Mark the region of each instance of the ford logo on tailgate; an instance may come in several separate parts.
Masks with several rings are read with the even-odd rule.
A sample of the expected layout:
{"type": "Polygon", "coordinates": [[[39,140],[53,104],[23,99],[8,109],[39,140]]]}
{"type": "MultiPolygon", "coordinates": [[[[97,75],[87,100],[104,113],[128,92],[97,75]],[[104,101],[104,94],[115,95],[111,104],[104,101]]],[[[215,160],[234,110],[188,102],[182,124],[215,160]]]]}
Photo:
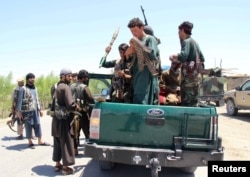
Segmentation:
{"type": "Polygon", "coordinates": [[[164,115],[164,111],[161,109],[156,108],[152,108],[148,110],[147,109],[147,114],[151,116],[160,116],[164,115]]]}

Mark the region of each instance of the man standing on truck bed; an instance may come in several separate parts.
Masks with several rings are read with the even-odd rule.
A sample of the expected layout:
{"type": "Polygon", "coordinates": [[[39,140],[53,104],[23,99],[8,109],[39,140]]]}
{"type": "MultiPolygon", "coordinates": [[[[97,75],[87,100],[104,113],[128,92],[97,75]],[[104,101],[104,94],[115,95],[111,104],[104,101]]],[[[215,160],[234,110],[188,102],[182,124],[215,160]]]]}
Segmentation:
{"type": "Polygon", "coordinates": [[[182,63],[182,67],[181,71],[182,71],[181,93],[182,105],[185,106],[197,106],[198,104],[198,94],[201,81],[201,75],[200,73],[204,66],[203,63],[205,60],[199,46],[196,41],[191,38],[191,33],[193,26],[192,22],[187,21],[185,21],[179,25],[179,32],[178,32],[181,43],[181,52],[177,54],[172,55],[168,58],[172,61],[179,61],[182,63]]]}
{"type": "Polygon", "coordinates": [[[133,103],[138,104],[147,104],[151,105],[154,104],[158,104],[158,96],[159,90],[158,77],[157,68],[159,61],[159,56],[158,41],[152,35],[147,35],[144,31],[144,25],[142,21],[138,18],[134,18],[128,22],[128,26],[130,30],[134,37],[130,41],[130,46],[126,52],[126,56],[130,56],[133,55],[134,59],[133,58],[131,69],[130,69],[132,77],[132,83],[134,91],[133,98],[133,103]]]}
{"type": "MultiPolygon", "coordinates": [[[[114,102],[120,102],[131,103],[132,101],[132,95],[131,76],[129,72],[129,68],[131,63],[132,58],[130,57],[127,58],[125,55],[126,50],[129,48],[129,45],[125,43],[121,43],[118,48],[120,56],[120,59],[113,60],[109,61],[104,60],[103,64],[102,62],[102,67],[107,68],[114,68],[114,77],[112,78],[110,92],[111,101],[114,102]]],[[[105,52],[109,53],[111,50],[111,46],[107,46],[109,47],[106,47],[105,52]]]]}

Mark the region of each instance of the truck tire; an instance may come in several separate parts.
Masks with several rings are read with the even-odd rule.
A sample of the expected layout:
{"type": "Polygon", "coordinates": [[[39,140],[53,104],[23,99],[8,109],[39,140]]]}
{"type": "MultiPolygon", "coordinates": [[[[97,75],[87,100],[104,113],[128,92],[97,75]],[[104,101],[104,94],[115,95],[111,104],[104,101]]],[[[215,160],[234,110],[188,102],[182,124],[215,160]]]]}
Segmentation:
{"type": "Polygon", "coordinates": [[[99,160],[99,168],[102,170],[110,170],[114,167],[114,163],[109,161],[105,161],[99,160]]]}
{"type": "Polygon", "coordinates": [[[223,148],[222,145],[222,139],[223,138],[219,137],[217,139],[217,149],[220,150],[223,148]]]}
{"type": "Polygon", "coordinates": [[[237,115],[238,111],[238,110],[235,106],[235,104],[233,100],[231,99],[229,99],[226,103],[227,114],[230,116],[234,116],[237,115]]]}
{"type": "Polygon", "coordinates": [[[197,167],[183,167],[179,169],[182,171],[182,172],[190,174],[190,173],[194,173],[196,171],[197,167]]]}

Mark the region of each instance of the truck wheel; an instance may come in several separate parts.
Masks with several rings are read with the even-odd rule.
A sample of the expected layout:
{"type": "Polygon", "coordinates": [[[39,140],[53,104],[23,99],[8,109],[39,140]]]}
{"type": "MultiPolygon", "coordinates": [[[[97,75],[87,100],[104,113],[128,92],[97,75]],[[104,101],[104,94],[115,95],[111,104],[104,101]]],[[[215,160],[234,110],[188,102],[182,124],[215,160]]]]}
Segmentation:
{"type": "Polygon", "coordinates": [[[109,161],[105,161],[99,160],[99,168],[102,170],[109,170],[113,168],[114,167],[114,163],[109,161]]]}
{"type": "Polygon", "coordinates": [[[235,106],[235,104],[233,100],[229,99],[226,104],[227,113],[230,117],[231,116],[237,115],[238,111],[238,110],[235,106]]]}
{"type": "Polygon", "coordinates": [[[194,173],[196,171],[197,167],[183,167],[179,169],[182,171],[182,172],[190,174],[190,173],[194,173]]]}

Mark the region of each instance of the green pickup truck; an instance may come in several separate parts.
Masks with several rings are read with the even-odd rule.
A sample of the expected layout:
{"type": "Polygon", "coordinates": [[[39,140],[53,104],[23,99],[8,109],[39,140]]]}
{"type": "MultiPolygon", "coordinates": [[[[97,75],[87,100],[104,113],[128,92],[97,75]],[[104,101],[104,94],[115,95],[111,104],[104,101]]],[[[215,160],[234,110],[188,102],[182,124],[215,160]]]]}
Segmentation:
{"type": "Polygon", "coordinates": [[[224,155],[221,138],[218,137],[218,115],[215,107],[210,106],[198,107],[165,106],[157,105],[144,105],[134,104],[114,103],[110,102],[107,90],[110,86],[110,79],[113,75],[105,75],[91,74],[89,82],[89,86],[96,97],[102,97],[106,99],[106,102],[97,102],[94,106],[90,120],[90,141],[85,143],[85,155],[99,161],[100,168],[105,170],[110,169],[117,163],[141,165],[151,168],[151,177],[157,177],[161,167],[175,167],[187,173],[193,173],[198,166],[206,166],[208,161],[223,160],[224,155]]]}

